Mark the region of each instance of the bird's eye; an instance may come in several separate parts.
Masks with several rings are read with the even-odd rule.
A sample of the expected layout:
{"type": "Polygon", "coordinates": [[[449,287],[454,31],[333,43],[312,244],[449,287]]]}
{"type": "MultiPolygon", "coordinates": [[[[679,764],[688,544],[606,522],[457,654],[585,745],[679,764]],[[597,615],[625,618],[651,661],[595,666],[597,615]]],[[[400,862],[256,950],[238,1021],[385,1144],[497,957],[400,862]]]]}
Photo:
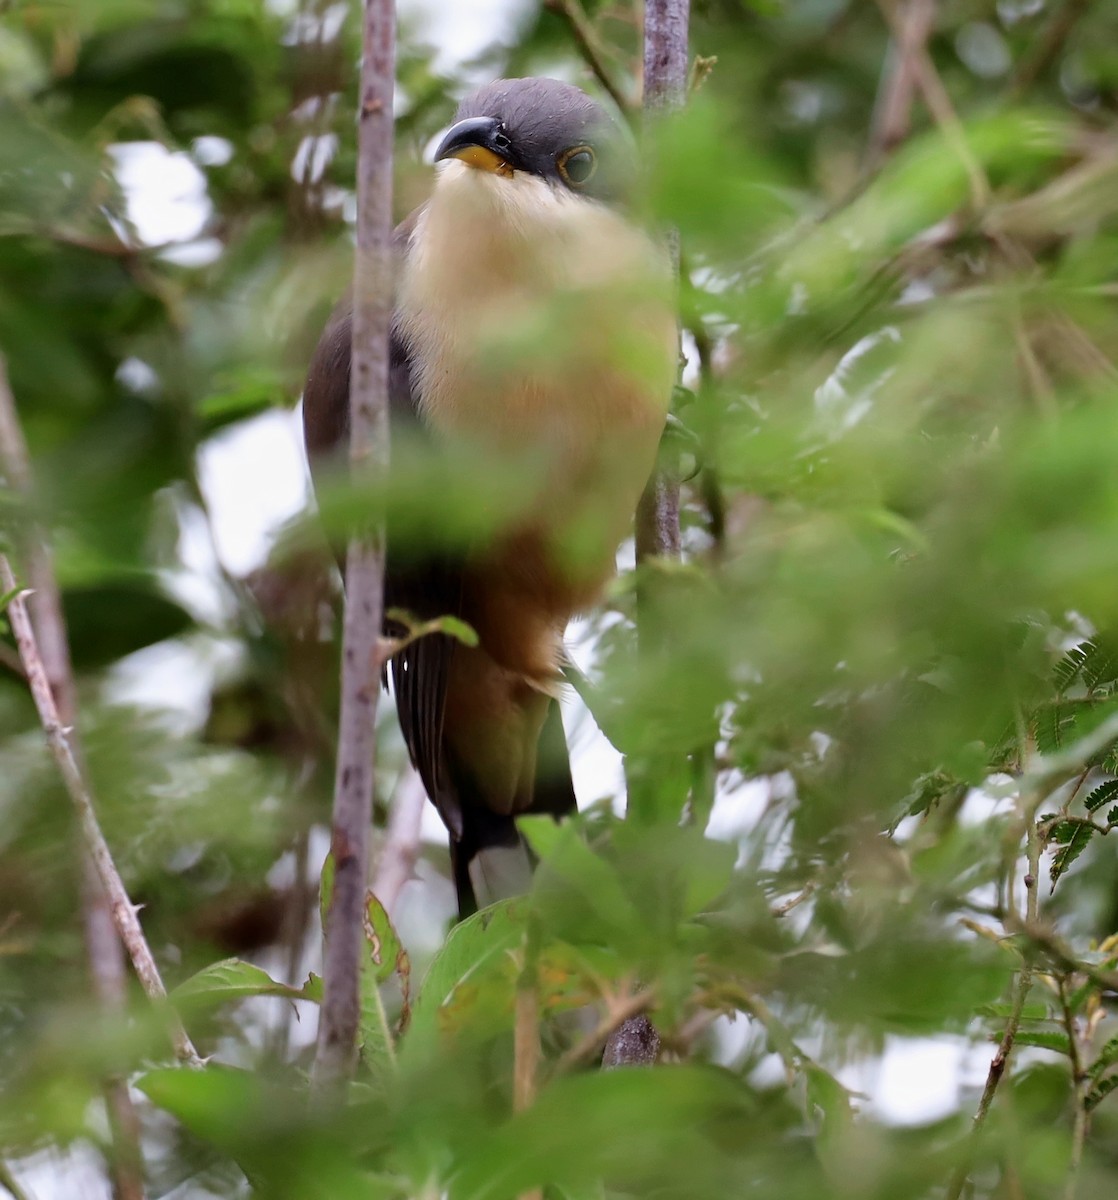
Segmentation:
{"type": "Polygon", "coordinates": [[[580,188],[590,181],[597,169],[597,157],[593,148],[586,145],[580,145],[564,151],[557,161],[557,167],[560,177],[571,187],[580,188]]]}

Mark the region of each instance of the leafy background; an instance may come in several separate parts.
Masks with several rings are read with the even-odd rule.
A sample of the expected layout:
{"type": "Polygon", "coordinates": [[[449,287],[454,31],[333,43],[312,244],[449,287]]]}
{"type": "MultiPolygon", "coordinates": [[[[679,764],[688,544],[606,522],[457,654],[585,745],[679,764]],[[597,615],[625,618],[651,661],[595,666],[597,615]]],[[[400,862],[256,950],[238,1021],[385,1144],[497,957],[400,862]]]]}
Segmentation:
{"type": "MultiPolygon", "coordinates": [[[[81,733],[104,825],[180,1011],[209,1064],[199,1072],[174,1067],[162,1025],[136,991],[123,1015],[94,1004],[82,941],[75,830],[11,653],[0,641],[0,1138],[6,1169],[36,1195],[102,1195],[111,1145],[100,1088],[109,1073],[132,1081],[149,1195],[516,1197],[544,1184],[561,1196],[957,1197],[1040,1198],[1106,1195],[1115,1186],[1118,878],[1109,830],[1118,819],[1118,488],[1115,483],[1118,217],[1118,11],[1106,3],[951,0],[935,5],[923,73],[897,146],[882,131],[899,57],[886,18],[906,25],[922,8],[839,0],[695,0],[691,50],[711,58],[685,116],[646,144],[649,217],[679,226],[685,255],[685,465],[685,563],[623,571],[605,604],[576,630],[591,709],[625,763],[633,797],[624,823],[614,813],[618,762],[571,703],[584,817],[569,829],[530,828],[543,862],[531,897],[447,934],[446,849],[431,835],[393,914],[403,945],[374,905],[361,1084],[344,1114],[316,1115],[305,1099],[320,954],[316,899],[331,781],[334,588],[291,454],[291,412],[316,335],[350,268],[356,25],[346,4],[210,0],[29,0],[0,7],[0,343],[35,461],[34,514],[50,529],[79,677],[81,733]],[[597,1018],[651,1003],[668,1061],[647,1074],[597,1072],[582,1040],[597,1018]],[[543,1016],[543,1058],[535,1104],[514,1115],[510,1100],[515,995],[529,988],[543,1016]],[[247,526],[259,510],[290,517],[263,563],[247,526]],[[989,1104],[979,1096],[1008,1027],[1016,1046],[989,1104]],[[637,588],[651,636],[633,653],[637,588]]],[[[552,73],[597,87],[557,6],[457,7],[437,49],[425,9],[402,7],[396,194],[402,216],[429,186],[423,151],[470,83],[503,74],[552,73]]],[[[586,4],[608,70],[625,96],[636,96],[637,5],[586,4]]],[[[388,711],[378,781],[378,827],[407,771],[388,711]]],[[[485,482],[463,477],[441,505],[456,530],[484,519],[485,482]]],[[[15,530],[29,514],[0,491],[0,521],[15,530]]],[[[325,515],[339,530],[362,497],[342,497],[325,515]]]]}

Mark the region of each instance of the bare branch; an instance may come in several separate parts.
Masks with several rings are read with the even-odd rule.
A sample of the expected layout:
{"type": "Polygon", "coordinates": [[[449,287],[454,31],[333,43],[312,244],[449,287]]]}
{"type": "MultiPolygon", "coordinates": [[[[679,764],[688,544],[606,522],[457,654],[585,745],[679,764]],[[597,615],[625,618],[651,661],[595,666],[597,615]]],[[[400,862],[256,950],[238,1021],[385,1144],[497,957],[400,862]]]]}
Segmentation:
{"type": "Polygon", "coordinates": [[[33,1200],[30,1195],[18,1182],[5,1162],[0,1159],[0,1187],[7,1191],[14,1200],[33,1200]]]}
{"type": "MultiPolygon", "coordinates": [[[[147,995],[158,1003],[166,1000],[166,991],[139,922],[135,906],[131,903],[97,819],[91,796],[85,784],[70,745],[69,730],[61,723],[28,613],[25,593],[17,591],[17,583],[7,557],[0,553],[0,590],[14,594],[8,605],[7,611],[36,707],[51,751],[78,815],[83,840],[107,896],[115,924],[147,995]]],[[[201,1065],[201,1061],[177,1017],[167,1012],[177,1057],[193,1065],[201,1065]]]]}
{"type": "MultiPolygon", "coordinates": [[[[680,109],[685,103],[688,79],[688,42],[689,0],[646,0],[644,18],[643,105],[646,124],[666,113],[680,109]]],[[[636,522],[636,553],[638,563],[655,556],[678,558],[681,550],[679,513],[680,499],[679,483],[659,469],[647,485],[638,507],[636,522]]],[[[667,236],[674,270],[678,276],[680,259],[678,233],[672,229],[667,236]]]]}
{"type": "MultiPolygon", "coordinates": [[[[992,193],[989,181],[982,166],[971,149],[963,126],[925,45],[920,44],[912,46],[911,61],[916,81],[928,110],[941,133],[960,161],[967,175],[970,187],[972,205],[978,211],[984,211],[989,205],[992,193]]],[[[876,0],[897,44],[903,42],[905,36],[897,18],[892,0],[876,0]]]]}
{"type": "Polygon", "coordinates": [[[391,918],[402,890],[412,877],[419,854],[422,817],[426,796],[419,773],[409,764],[402,773],[392,795],[387,829],[372,883],[372,891],[391,918]]]}
{"type": "Polygon", "coordinates": [[[934,24],[937,0],[908,0],[903,16],[899,22],[899,34],[892,38],[874,111],[872,129],[867,152],[867,166],[871,169],[908,136],[917,85],[918,71],[915,60],[926,46],[934,24]]]}
{"type": "MultiPolygon", "coordinates": [[[[643,106],[646,123],[682,107],[687,96],[688,74],[689,0],[644,0],[643,106]]],[[[638,564],[653,557],[680,558],[680,483],[658,468],[640,498],[636,516],[636,555],[638,564]]],[[[645,1016],[634,1016],[623,1022],[609,1037],[603,1057],[603,1066],[650,1065],[656,1060],[660,1042],[658,1033],[645,1016]]],[[[678,231],[670,230],[667,238],[675,275],[679,274],[680,252],[678,231]]]]}
{"type": "MultiPolygon", "coordinates": [[[[375,727],[380,684],[377,656],[383,621],[383,529],[374,529],[351,539],[347,557],[341,707],[332,832],[335,873],[333,893],[325,927],[324,998],[321,1008],[314,1071],[315,1086],[320,1092],[340,1089],[356,1067],[362,922],[367,876],[376,742],[375,727]]],[[[395,10],[393,0],[365,0],[358,137],[358,205],[350,405],[350,469],[355,478],[371,471],[383,474],[388,465],[388,425],[389,333],[392,309],[392,171],[394,134],[395,10]]]]}
{"type": "MultiPolygon", "coordinates": [[[[56,708],[55,721],[70,731],[68,741],[81,785],[81,752],[75,729],[77,698],[60,595],[48,543],[30,519],[25,526],[24,551],[31,587],[27,628],[31,638],[20,646],[20,664],[28,681],[32,682],[27,656],[38,657],[48,696],[56,708]]],[[[120,1011],[125,1003],[124,929],[119,926],[111,888],[103,885],[102,868],[111,872],[125,901],[120,911],[130,915],[140,938],[135,952],[149,963],[157,981],[158,975],[131,905],[110,857],[106,864],[97,864],[87,822],[83,817],[83,926],[94,991],[101,1005],[109,1011],[120,1011]]],[[[141,1200],[144,1194],[138,1120],[126,1082],[111,1078],[105,1082],[105,1095],[116,1154],[110,1166],[116,1200],[141,1200]]],[[[0,357],[0,465],[10,486],[26,500],[31,496],[32,476],[30,457],[10,387],[4,361],[0,357]]],[[[182,1027],[176,1024],[171,1028],[178,1054],[189,1061],[200,1062],[182,1027]]],[[[96,823],[90,800],[85,806],[95,829],[96,823]]],[[[39,707],[40,717],[49,734],[48,721],[39,707]]],[[[158,999],[165,994],[159,981],[158,999]]],[[[9,580],[13,575],[5,562],[9,580]]]]}
{"type": "Polygon", "coordinates": [[[1086,1101],[1088,1077],[1084,1068],[1080,1047],[1079,1033],[1068,995],[1068,979],[1066,975],[1058,980],[1059,995],[1064,1026],[1068,1037],[1074,1099],[1074,1115],[1071,1153],[1062,1200],[1075,1200],[1081,1164],[1089,1125],[1089,1115],[1086,1101]]]}
{"type": "MultiPolygon", "coordinates": [[[[1000,1043],[989,1068],[985,1085],[972,1126],[969,1145],[959,1166],[948,1184],[944,1200],[959,1200],[967,1180],[978,1140],[1013,1050],[1027,997],[1033,983],[1034,971],[1031,959],[1027,956],[1019,973],[1008,1018],[1000,1043]]],[[[1036,924],[1039,907],[1039,863],[1041,851],[1041,842],[1034,817],[1034,811],[1030,805],[1023,814],[1026,823],[1028,868],[1026,880],[1026,925],[1036,924]]]]}
{"type": "Polygon", "coordinates": [[[567,23],[587,65],[622,113],[627,114],[632,110],[633,104],[613,77],[605,59],[605,51],[594,25],[578,0],[545,0],[545,7],[563,18],[567,23]]]}

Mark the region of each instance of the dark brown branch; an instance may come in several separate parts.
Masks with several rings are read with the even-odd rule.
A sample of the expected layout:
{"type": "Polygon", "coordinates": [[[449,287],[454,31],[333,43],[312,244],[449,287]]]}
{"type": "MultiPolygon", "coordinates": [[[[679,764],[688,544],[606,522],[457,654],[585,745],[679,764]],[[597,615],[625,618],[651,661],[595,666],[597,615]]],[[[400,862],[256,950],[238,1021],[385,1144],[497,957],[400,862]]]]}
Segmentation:
{"type": "MultiPolygon", "coordinates": [[[[339,1090],[352,1075],[356,1065],[362,920],[367,880],[375,755],[375,727],[379,691],[378,649],[383,619],[383,530],[373,529],[351,539],[347,554],[345,620],[343,637],[341,709],[332,830],[334,888],[325,926],[324,997],[321,1009],[314,1072],[315,1087],[321,1092],[339,1090]]],[[[358,201],[350,406],[350,468],[354,478],[386,471],[389,450],[387,417],[389,334],[392,306],[392,173],[394,130],[395,12],[392,0],[365,0],[358,136],[358,201]]]]}

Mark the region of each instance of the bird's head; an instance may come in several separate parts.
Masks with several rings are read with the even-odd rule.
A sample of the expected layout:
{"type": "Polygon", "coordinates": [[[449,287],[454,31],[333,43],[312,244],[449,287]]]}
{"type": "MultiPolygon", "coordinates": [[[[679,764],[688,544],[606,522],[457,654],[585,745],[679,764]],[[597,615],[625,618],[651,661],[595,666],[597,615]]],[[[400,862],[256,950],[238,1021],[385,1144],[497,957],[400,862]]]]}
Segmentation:
{"type": "Polygon", "coordinates": [[[480,171],[508,178],[523,177],[541,182],[558,191],[609,203],[620,202],[629,190],[636,172],[635,151],[626,133],[602,107],[575,86],[545,77],[493,81],[465,99],[458,108],[455,121],[435,151],[435,161],[456,160],[480,171]]]}

